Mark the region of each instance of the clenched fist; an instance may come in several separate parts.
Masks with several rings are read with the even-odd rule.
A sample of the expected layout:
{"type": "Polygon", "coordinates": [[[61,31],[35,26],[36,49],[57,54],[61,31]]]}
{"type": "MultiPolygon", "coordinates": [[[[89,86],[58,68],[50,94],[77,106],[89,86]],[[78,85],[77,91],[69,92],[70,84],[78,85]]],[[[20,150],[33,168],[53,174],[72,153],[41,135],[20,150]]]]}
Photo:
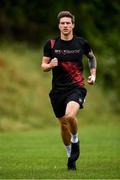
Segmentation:
{"type": "Polygon", "coordinates": [[[50,63],[50,67],[53,68],[57,66],[58,66],[58,59],[56,58],[52,58],[54,59],[51,59],[50,63]]]}
{"type": "Polygon", "coordinates": [[[88,77],[88,81],[87,82],[91,85],[93,85],[94,84],[96,79],[95,75],[92,75],[88,77]]]}

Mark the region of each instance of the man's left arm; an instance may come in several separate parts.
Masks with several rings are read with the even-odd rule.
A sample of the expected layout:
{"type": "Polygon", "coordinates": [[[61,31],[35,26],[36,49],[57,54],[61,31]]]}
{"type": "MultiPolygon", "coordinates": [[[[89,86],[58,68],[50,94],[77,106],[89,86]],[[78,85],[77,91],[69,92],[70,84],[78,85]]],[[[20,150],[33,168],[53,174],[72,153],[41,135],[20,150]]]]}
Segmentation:
{"type": "Polygon", "coordinates": [[[88,60],[88,62],[90,70],[90,76],[88,77],[88,81],[87,82],[91,85],[95,83],[96,77],[96,73],[97,63],[96,58],[92,50],[87,54],[88,60]]]}

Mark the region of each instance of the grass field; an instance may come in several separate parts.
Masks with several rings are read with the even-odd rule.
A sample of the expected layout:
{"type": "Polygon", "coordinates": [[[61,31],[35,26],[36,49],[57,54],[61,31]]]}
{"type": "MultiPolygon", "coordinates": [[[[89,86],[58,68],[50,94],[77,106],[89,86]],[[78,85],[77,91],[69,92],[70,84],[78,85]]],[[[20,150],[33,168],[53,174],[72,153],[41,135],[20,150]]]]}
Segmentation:
{"type": "Polygon", "coordinates": [[[80,131],[81,147],[81,156],[77,163],[77,172],[68,172],[66,166],[66,153],[59,134],[59,129],[52,128],[54,129],[45,130],[22,132],[4,132],[0,134],[0,179],[53,179],[116,179],[120,179],[120,141],[119,124],[113,124],[107,125],[85,126],[81,127],[80,131]]]}

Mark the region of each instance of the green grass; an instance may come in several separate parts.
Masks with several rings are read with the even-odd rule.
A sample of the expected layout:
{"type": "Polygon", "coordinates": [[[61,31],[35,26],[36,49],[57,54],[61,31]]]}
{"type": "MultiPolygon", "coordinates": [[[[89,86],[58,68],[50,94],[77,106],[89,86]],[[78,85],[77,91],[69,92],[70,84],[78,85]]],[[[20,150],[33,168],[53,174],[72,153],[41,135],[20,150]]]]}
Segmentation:
{"type": "Polygon", "coordinates": [[[119,124],[110,124],[112,125],[105,124],[107,125],[85,126],[81,126],[79,135],[81,140],[81,156],[77,163],[77,172],[68,172],[66,168],[66,153],[60,137],[58,128],[49,129],[37,131],[19,132],[6,132],[0,134],[0,179],[45,179],[49,178],[54,179],[120,179],[120,141],[119,124]]]}

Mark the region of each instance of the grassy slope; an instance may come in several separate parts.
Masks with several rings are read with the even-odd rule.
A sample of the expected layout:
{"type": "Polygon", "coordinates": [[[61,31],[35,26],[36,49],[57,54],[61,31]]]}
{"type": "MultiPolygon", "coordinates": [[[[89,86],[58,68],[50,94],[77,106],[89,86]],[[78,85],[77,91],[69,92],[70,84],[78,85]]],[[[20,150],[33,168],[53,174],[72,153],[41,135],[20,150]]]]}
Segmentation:
{"type": "Polygon", "coordinates": [[[28,129],[32,127],[42,127],[47,117],[49,119],[48,124],[52,121],[52,116],[49,109],[50,105],[47,96],[49,89],[47,83],[49,81],[48,74],[44,75],[40,70],[40,66],[41,54],[40,50],[30,49],[23,45],[11,45],[11,46],[4,44],[0,49],[0,83],[1,81],[0,88],[0,109],[1,123],[2,129],[28,129]],[[15,124],[12,128],[11,124],[15,124]]]}
{"type": "MultiPolygon", "coordinates": [[[[51,73],[43,73],[40,68],[40,65],[42,54],[39,48],[37,49],[33,48],[29,48],[24,44],[11,44],[3,43],[0,47],[0,130],[9,130],[39,128],[46,126],[52,126],[52,125],[56,126],[58,124],[53,120],[54,116],[52,110],[49,100],[48,95],[51,85],[51,73]]],[[[111,107],[99,87],[96,85],[92,87],[88,86],[88,94],[86,99],[85,108],[79,115],[80,121],[82,123],[96,123],[108,121],[115,121],[116,117],[111,113],[111,107]]]]}
{"type": "Polygon", "coordinates": [[[0,133],[0,179],[44,179],[48,178],[55,179],[108,179],[120,179],[120,173],[120,141],[119,126],[115,125],[103,126],[99,125],[95,126],[88,126],[82,127],[80,132],[81,144],[81,156],[77,163],[77,172],[68,172],[66,168],[66,153],[63,145],[62,145],[58,129],[52,129],[46,130],[25,132],[13,133],[0,133]]]}

